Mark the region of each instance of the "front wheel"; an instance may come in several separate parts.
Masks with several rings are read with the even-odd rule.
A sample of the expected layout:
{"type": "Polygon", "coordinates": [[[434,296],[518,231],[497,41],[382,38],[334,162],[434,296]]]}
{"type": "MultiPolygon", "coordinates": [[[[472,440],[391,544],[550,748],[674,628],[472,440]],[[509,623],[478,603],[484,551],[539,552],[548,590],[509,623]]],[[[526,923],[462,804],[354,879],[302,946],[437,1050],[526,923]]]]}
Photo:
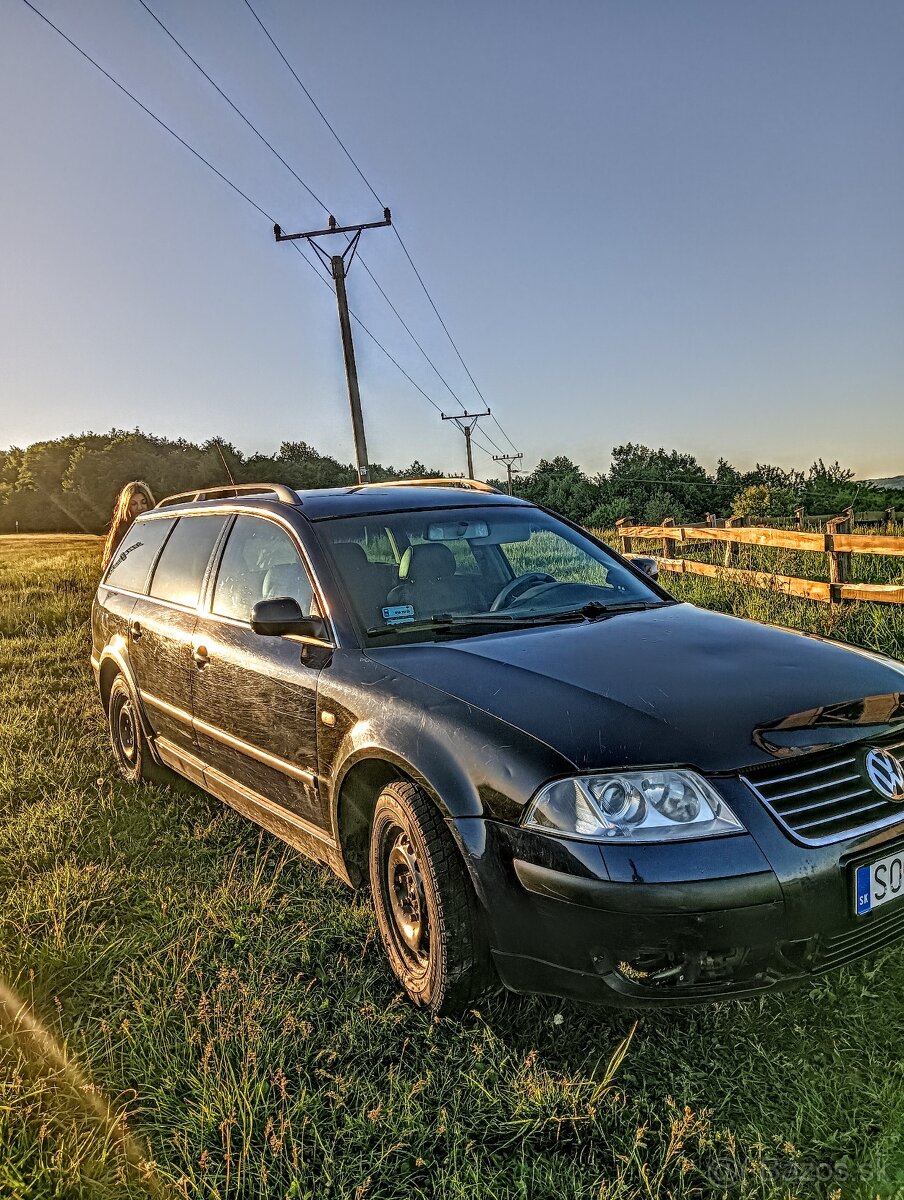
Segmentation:
{"type": "Polygon", "coordinates": [[[477,901],[456,844],[430,798],[416,784],[398,780],[388,785],[377,800],[371,834],[369,860],[371,885],[378,926],[392,969],[412,1000],[440,1015],[460,1015],[492,982],[493,974],[477,901]]]}
{"type": "Polygon", "coordinates": [[[118,766],[125,778],[134,783],[141,782],[163,783],[170,782],[175,778],[174,774],[154,761],[147,738],[144,733],[140,717],[132,692],[123,676],[118,674],[112,684],[108,700],[107,713],[111,743],[118,766]]]}

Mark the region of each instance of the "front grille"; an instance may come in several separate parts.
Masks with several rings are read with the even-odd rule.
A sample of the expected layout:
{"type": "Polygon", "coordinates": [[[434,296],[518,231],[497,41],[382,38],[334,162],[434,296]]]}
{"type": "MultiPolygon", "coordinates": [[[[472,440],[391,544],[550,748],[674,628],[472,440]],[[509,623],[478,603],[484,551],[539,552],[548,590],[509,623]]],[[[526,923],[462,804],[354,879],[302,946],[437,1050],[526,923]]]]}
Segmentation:
{"type": "Polygon", "coordinates": [[[823,940],[816,972],[822,972],[871,954],[880,949],[904,938],[904,905],[894,902],[888,906],[890,911],[886,913],[879,911],[857,919],[858,923],[844,932],[823,940]]]}
{"type": "Polygon", "coordinates": [[[904,805],[886,800],[872,788],[860,770],[861,754],[873,745],[889,750],[900,760],[904,759],[904,739],[899,734],[894,738],[887,738],[806,756],[796,768],[786,762],[751,772],[745,779],[779,823],[799,840],[811,845],[827,844],[904,820],[904,805]]]}

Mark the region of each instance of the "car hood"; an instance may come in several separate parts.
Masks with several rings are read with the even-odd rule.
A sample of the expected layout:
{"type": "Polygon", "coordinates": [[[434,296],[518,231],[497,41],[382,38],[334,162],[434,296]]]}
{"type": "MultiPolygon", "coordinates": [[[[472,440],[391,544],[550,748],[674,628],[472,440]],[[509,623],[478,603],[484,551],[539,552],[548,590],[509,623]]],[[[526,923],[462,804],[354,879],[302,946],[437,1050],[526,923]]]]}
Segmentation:
{"type": "Polygon", "coordinates": [[[623,612],[598,621],[369,650],[372,659],[492,714],[544,741],[582,771],[631,765],[686,764],[707,772],[732,771],[888,732],[889,727],[904,723],[904,664],[830,641],[677,603],[641,612],[623,612]]]}

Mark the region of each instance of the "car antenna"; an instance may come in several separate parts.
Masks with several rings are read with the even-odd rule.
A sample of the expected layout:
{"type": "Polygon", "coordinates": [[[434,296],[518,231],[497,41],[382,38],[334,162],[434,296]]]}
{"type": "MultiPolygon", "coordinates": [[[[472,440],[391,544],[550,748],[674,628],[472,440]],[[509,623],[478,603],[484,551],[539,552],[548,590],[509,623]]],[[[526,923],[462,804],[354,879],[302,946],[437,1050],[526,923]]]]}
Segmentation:
{"type": "Polygon", "coordinates": [[[231,484],[235,487],[235,481],[231,471],[223,453],[222,448],[219,442],[216,442],[216,447],[231,484]]]}

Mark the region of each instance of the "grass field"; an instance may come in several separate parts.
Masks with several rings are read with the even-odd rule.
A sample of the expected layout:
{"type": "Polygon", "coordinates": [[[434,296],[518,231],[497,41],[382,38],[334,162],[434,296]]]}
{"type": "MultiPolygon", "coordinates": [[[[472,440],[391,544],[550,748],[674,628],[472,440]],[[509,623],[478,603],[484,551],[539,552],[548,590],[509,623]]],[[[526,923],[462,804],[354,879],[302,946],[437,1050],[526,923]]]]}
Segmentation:
{"type": "MultiPolygon", "coordinates": [[[[793,598],[727,581],[714,581],[701,576],[685,575],[662,571],[661,582],[681,599],[760,620],[772,622],[859,644],[904,659],[904,606],[877,603],[828,606],[819,602],[793,598]]],[[[738,547],[738,568],[823,581],[828,579],[827,557],[822,553],[743,545],[738,547]]],[[[904,584],[904,558],[896,556],[856,554],[851,556],[851,582],[904,584]]],[[[724,544],[689,542],[678,545],[679,557],[718,564],[723,562],[724,544]]],[[[661,554],[661,540],[635,539],[634,550],[638,553],[661,554]]],[[[595,531],[614,546],[619,544],[613,531],[595,531]]],[[[898,525],[888,531],[895,536],[904,536],[904,526],[898,525]]],[[[867,534],[874,531],[867,527],[856,527],[852,532],[867,534]]]]}
{"type": "MultiPolygon", "coordinates": [[[[100,545],[92,538],[0,538],[0,1196],[5,1198],[166,1196],[313,1198],[535,1198],[904,1196],[904,949],[821,979],[805,990],[756,1001],[638,1017],[546,999],[493,998],[461,1023],[434,1020],[402,1000],[377,945],[370,902],[194,788],[132,788],[115,775],[88,667],[88,614],[100,545]]],[[[852,607],[840,610],[697,579],[664,577],[684,599],[853,640],[904,656],[904,610],[852,607]]]]}

